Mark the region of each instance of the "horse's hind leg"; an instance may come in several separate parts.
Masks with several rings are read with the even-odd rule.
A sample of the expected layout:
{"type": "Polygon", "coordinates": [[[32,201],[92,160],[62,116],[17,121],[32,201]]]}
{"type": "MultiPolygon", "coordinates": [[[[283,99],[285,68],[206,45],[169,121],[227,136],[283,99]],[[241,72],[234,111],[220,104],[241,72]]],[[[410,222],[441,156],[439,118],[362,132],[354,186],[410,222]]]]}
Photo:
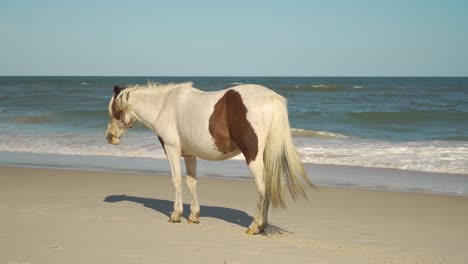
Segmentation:
{"type": "Polygon", "coordinates": [[[196,157],[192,156],[184,156],[185,163],[187,174],[186,181],[189,191],[191,195],[191,204],[190,208],[191,212],[187,220],[189,224],[190,223],[199,223],[200,207],[197,198],[196,187],[197,183],[196,172],[196,157]]]}
{"type": "Polygon", "coordinates": [[[267,217],[270,200],[270,196],[266,186],[264,171],[263,155],[258,155],[255,161],[250,162],[249,169],[254,177],[256,184],[258,192],[259,198],[257,206],[257,211],[252,222],[248,228],[246,233],[250,235],[258,234],[263,232],[268,223],[267,217]]]}

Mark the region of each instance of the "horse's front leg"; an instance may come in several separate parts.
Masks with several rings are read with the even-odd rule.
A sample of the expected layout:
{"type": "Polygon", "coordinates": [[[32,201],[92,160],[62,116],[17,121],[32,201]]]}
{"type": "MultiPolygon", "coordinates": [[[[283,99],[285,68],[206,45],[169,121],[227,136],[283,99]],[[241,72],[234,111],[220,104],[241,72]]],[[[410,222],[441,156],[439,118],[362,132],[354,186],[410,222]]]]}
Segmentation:
{"type": "Polygon", "coordinates": [[[168,222],[179,223],[181,219],[183,212],[182,194],[182,190],[181,163],[180,165],[181,153],[180,148],[175,147],[171,146],[165,146],[166,155],[169,161],[171,169],[172,178],[174,189],[175,194],[174,201],[173,211],[168,222]]]}
{"type": "Polygon", "coordinates": [[[186,182],[186,183],[191,195],[191,204],[190,208],[191,212],[188,218],[188,223],[199,223],[200,207],[197,199],[196,184],[197,186],[196,167],[196,157],[192,156],[184,156],[185,164],[187,173],[186,182]]]}

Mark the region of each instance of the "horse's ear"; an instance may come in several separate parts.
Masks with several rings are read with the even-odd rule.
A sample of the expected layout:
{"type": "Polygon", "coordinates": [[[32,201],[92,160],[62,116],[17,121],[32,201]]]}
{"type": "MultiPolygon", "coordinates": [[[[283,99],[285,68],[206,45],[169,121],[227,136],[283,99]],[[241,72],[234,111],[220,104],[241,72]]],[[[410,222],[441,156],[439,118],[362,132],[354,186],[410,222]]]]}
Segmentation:
{"type": "Polygon", "coordinates": [[[122,88],[120,88],[120,87],[116,85],[115,87],[114,85],[114,96],[116,96],[121,92],[122,88]]]}

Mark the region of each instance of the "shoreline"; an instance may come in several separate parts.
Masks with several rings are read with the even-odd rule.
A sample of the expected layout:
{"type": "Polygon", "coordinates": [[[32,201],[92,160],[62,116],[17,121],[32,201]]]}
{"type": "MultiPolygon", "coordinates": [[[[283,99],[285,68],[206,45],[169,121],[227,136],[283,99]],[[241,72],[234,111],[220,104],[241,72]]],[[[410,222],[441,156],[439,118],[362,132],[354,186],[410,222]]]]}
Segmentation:
{"type": "MultiPolygon", "coordinates": [[[[452,174],[414,171],[406,170],[338,165],[331,165],[304,163],[304,167],[313,183],[319,186],[353,188],[374,190],[440,194],[462,196],[468,196],[468,174],[452,174]]],[[[77,155],[43,154],[8,152],[0,152],[0,166],[11,166],[21,168],[34,168],[76,170],[95,172],[107,172],[170,176],[170,169],[167,159],[124,157],[77,155]]],[[[199,177],[235,180],[253,180],[244,161],[240,160],[210,161],[198,160],[197,172],[199,177]]]]}
{"type": "MultiPolygon", "coordinates": [[[[201,208],[201,222],[198,226],[189,224],[184,220],[179,224],[166,223],[172,208],[173,194],[171,178],[160,174],[154,175],[50,169],[6,167],[0,166],[0,262],[5,263],[175,263],[280,263],[291,262],[292,255],[295,263],[464,263],[468,256],[465,250],[468,246],[468,197],[401,192],[387,192],[359,189],[321,187],[317,190],[307,189],[308,200],[293,201],[286,195],[288,208],[284,210],[271,210],[269,215],[270,225],[264,235],[248,236],[244,234],[255,210],[257,196],[254,181],[238,181],[216,178],[199,178],[198,191],[201,208]]],[[[184,218],[188,217],[190,200],[186,187],[183,188],[184,218]]]]}

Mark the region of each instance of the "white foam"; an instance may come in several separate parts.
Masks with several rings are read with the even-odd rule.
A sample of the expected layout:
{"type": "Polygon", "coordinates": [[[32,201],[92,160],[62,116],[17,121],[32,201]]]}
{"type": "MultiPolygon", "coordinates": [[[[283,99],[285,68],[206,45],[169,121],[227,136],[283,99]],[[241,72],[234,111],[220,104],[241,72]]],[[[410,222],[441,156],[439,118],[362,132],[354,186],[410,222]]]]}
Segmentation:
{"type": "Polygon", "coordinates": [[[10,135],[0,136],[0,151],[16,152],[35,153],[70,155],[89,155],[106,156],[129,157],[158,158],[165,158],[164,150],[160,147],[159,142],[155,136],[151,135],[131,135],[123,139],[121,144],[116,146],[108,144],[105,140],[104,135],[101,136],[93,134],[77,135],[72,135],[62,134],[64,135],[42,136],[18,135],[10,135]]]}
{"type": "Polygon", "coordinates": [[[337,133],[335,133],[327,131],[313,130],[309,130],[296,128],[292,128],[291,131],[293,136],[296,137],[302,137],[321,138],[331,138],[329,139],[336,138],[348,138],[348,136],[337,133]]]}
{"type": "Polygon", "coordinates": [[[429,142],[410,142],[400,143],[377,141],[356,140],[316,140],[310,144],[298,144],[298,150],[302,155],[304,162],[322,164],[360,166],[364,167],[387,168],[431,172],[447,173],[468,174],[468,143],[460,142],[439,142],[435,141],[429,142]]]}
{"type": "MultiPolygon", "coordinates": [[[[468,174],[468,142],[435,141],[425,142],[405,142],[401,143],[364,140],[352,138],[301,138],[293,138],[304,163],[355,166],[377,168],[386,168],[430,172],[460,174],[468,174]]],[[[73,135],[68,134],[40,136],[36,135],[24,135],[18,134],[0,135],[0,151],[11,152],[38,153],[44,153],[66,155],[89,155],[123,157],[156,158],[165,158],[164,151],[156,137],[150,133],[143,133],[131,131],[124,137],[118,146],[110,145],[105,141],[104,135],[91,134],[73,135]]],[[[244,156],[238,155],[232,159],[242,160],[244,156]]]]}
{"type": "Polygon", "coordinates": [[[330,87],[328,85],[320,84],[315,84],[317,85],[312,85],[313,88],[325,88],[330,87]]]}

